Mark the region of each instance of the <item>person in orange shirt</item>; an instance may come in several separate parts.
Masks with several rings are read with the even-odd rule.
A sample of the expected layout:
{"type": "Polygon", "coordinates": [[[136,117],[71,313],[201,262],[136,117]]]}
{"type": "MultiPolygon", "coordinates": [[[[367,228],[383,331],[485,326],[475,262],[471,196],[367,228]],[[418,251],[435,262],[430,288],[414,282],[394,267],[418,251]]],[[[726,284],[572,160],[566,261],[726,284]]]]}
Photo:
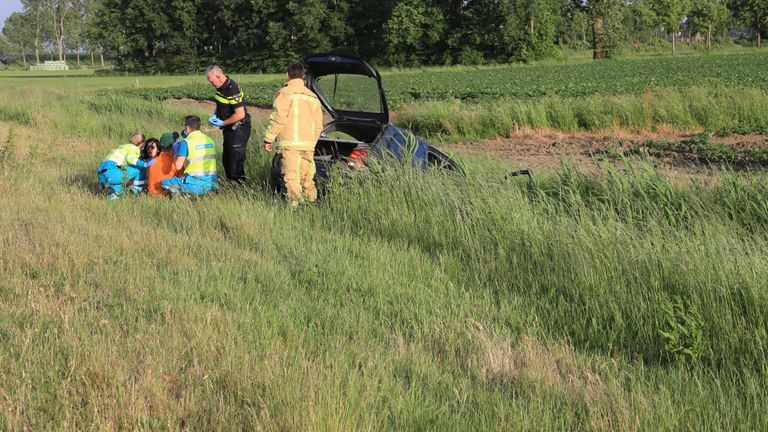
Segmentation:
{"type": "Polygon", "coordinates": [[[174,166],[174,159],[172,151],[173,144],[178,138],[178,132],[166,132],[161,137],[159,141],[155,139],[151,139],[147,141],[147,150],[149,157],[156,158],[154,164],[147,169],[147,190],[150,195],[156,197],[163,197],[167,196],[167,191],[161,187],[161,182],[166,179],[173,177],[178,173],[174,166]]]}

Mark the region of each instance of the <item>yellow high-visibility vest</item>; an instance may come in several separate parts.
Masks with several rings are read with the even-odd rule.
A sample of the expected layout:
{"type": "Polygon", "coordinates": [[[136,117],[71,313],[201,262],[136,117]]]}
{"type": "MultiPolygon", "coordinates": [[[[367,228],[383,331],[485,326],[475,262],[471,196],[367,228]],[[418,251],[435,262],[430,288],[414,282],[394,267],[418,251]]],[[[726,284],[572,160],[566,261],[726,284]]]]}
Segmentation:
{"type": "Polygon", "coordinates": [[[184,172],[187,175],[196,177],[209,176],[217,176],[217,166],[215,144],[211,138],[199,131],[194,131],[185,138],[188,148],[187,165],[184,172]]]}
{"type": "Polygon", "coordinates": [[[119,146],[111,151],[102,162],[111,161],[121,168],[130,165],[135,164],[139,158],[140,154],[140,148],[132,144],[125,144],[119,146]]]}

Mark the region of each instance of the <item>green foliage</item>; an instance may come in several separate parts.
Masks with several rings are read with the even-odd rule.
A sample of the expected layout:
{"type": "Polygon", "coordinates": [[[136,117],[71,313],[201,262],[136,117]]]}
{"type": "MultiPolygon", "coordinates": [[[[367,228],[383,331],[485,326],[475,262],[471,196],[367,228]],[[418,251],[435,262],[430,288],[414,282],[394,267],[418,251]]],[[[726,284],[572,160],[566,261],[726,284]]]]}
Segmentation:
{"type": "Polygon", "coordinates": [[[696,364],[704,353],[704,326],[701,315],[696,305],[676,295],[673,299],[661,299],[660,306],[664,319],[662,326],[659,330],[659,335],[663,341],[665,353],[676,361],[696,364]]]}
{"type": "Polygon", "coordinates": [[[761,36],[768,28],[768,0],[730,0],[729,7],[735,16],[743,20],[753,30],[759,47],[761,42],[761,36]]]}
{"type": "Polygon", "coordinates": [[[721,29],[730,17],[727,7],[727,3],[723,0],[698,0],[693,3],[692,8],[690,12],[688,21],[694,30],[707,34],[717,30],[721,29]]]}
{"type": "Polygon", "coordinates": [[[7,39],[5,35],[1,34],[0,35],[0,55],[7,55],[13,52],[14,51],[12,46],[8,39],[7,39]]]}
{"type": "Polygon", "coordinates": [[[385,25],[386,35],[389,49],[387,57],[390,64],[401,66],[415,66],[425,62],[429,62],[432,50],[436,43],[442,39],[445,28],[444,18],[440,9],[426,4],[423,0],[410,0],[397,4],[393,10],[392,15],[385,25]]]}

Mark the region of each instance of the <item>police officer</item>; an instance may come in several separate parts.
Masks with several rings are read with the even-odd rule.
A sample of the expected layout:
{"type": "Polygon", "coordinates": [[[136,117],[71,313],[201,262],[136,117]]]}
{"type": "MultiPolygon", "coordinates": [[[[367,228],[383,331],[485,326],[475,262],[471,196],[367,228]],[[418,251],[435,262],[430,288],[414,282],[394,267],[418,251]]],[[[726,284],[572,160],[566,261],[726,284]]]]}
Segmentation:
{"type": "Polygon", "coordinates": [[[246,109],[243,92],[235,81],[228,77],[219,66],[214,65],[207,68],[206,75],[209,82],[216,90],[216,110],[214,115],[208,119],[211,124],[220,128],[223,133],[223,150],[222,161],[227,179],[240,183],[245,180],[244,164],[246,157],[246,147],[251,131],[251,121],[246,109]]]}

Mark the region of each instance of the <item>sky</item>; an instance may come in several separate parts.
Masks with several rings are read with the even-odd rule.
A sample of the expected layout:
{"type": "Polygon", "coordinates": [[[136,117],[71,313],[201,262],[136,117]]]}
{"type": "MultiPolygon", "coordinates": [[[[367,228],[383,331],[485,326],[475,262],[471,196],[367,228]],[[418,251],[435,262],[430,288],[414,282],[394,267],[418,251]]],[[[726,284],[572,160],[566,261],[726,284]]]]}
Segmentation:
{"type": "Polygon", "coordinates": [[[0,0],[0,29],[4,26],[5,19],[14,12],[18,12],[22,11],[22,6],[20,0],[0,0]]]}

